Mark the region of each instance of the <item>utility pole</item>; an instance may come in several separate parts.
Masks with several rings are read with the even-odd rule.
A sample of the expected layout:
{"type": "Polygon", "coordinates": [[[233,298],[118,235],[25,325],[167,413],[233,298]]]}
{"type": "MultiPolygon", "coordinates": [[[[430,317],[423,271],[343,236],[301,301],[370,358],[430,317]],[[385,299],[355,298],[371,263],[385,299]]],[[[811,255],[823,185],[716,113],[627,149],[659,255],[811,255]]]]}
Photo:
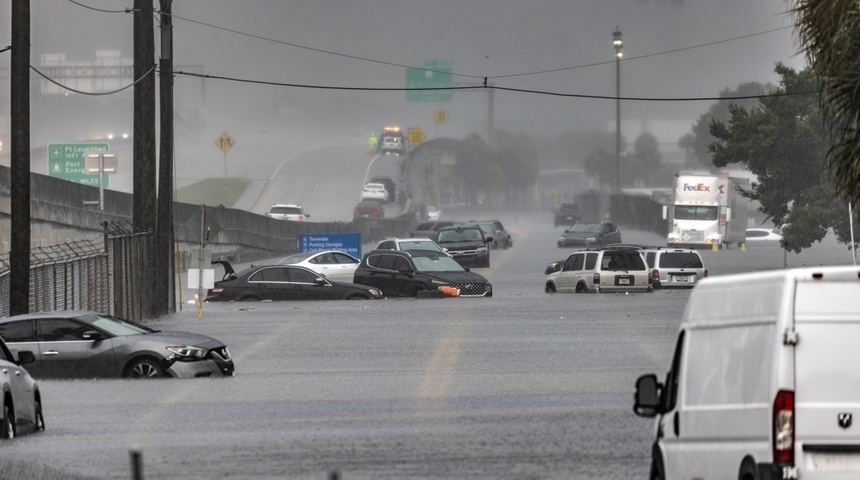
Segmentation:
{"type": "MultiPolygon", "coordinates": [[[[137,231],[156,234],[156,181],[155,166],[156,162],[155,147],[155,100],[154,43],[153,0],[134,0],[134,75],[137,82],[134,87],[133,152],[133,224],[137,231]]],[[[149,306],[144,308],[147,315],[152,315],[156,304],[164,299],[155,296],[155,287],[159,277],[154,256],[148,256],[145,275],[144,293],[149,299],[149,306]]]]}
{"type": "Polygon", "coordinates": [[[11,196],[10,275],[10,315],[24,314],[29,312],[30,259],[30,128],[29,89],[30,41],[30,1],[13,1],[11,12],[12,41],[10,83],[11,144],[10,183],[11,196]]]}
{"type": "Polygon", "coordinates": [[[154,308],[155,313],[160,316],[175,311],[175,297],[173,263],[174,224],[173,219],[173,164],[174,142],[173,115],[173,89],[172,0],[160,0],[161,10],[161,40],[160,79],[160,144],[158,186],[156,244],[156,252],[157,278],[161,280],[156,283],[155,299],[162,299],[164,303],[155,303],[154,308]]]}

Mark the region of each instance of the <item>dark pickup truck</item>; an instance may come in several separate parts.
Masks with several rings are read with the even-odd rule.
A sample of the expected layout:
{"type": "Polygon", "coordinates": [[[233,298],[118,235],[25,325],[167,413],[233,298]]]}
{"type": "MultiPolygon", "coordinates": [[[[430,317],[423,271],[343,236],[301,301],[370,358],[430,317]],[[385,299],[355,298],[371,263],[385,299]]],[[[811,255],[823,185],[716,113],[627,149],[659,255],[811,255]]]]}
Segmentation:
{"type": "Polygon", "coordinates": [[[581,215],[579,213],[578,205],[570,203],[562,203],[556,210],[554,220],[554,226],[558,227],[559,225],[571,226],[581,219],[581,215]]]}

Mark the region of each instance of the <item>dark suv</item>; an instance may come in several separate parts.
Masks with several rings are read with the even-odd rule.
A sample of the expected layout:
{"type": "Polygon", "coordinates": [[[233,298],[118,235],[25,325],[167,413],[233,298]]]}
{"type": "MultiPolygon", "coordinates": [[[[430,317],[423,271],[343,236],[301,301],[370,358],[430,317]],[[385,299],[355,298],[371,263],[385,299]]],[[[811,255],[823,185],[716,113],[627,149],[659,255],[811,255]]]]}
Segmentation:
{"type": "Polygon", "coordinates": [[[410,233],[409,237],[426,237],[436,241],[439,230],[445,227],[455,225],[462,224],[462,222],[454,221],[431,221],[419,223],[410,233]]]}
{"type": "Polygon", "coordinates": [[[443,248],[460,264],[467,267],[490,267],[490,253],[488,243],[493,242],[493,237],[486,235],[480,226],[476,224],[465,224],[441,228],[438,233],[436,243],[443,248]]]}
{"type": "Polygon", "coordinates": [[[581,220],[581,214],[580,216],[578,205],[571,203],[562,203],[556,210],[554,218],[554,226],[567,225],[572,225],[581,220]]]}
{"type": "Polygon", "coordinates": [[[374,250],[365,255],[354,273],[353,283],[379,288],[385,297],[420,297],[444,296],[441,289],[454,287],[460,297],[492,297],[492,287],[485,277],[463,267],[452,258],[443,252],[424,250],[374,250]]]}
{"type": "Polygon", "coordinates": [[[622,243],[621,232],[612,222],[606,221],[595,222],[579,221],[570,228],[565,230],[557,241],[558,248],[569,247],[591,247],[622,243]]]}

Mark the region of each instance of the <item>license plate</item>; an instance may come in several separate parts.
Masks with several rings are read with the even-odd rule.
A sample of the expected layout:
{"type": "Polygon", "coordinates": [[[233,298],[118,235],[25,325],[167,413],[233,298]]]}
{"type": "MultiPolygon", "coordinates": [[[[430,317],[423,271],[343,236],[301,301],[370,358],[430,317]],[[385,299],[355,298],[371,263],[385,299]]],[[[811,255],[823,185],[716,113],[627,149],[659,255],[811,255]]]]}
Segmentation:
{"type": "Polygon", "coordinates": [[[628,276],[622,276],[617,278],[617,285],[630,285],[634,282],[632,282],[632,278],[628,276]]]}
{"type": "Polygon", "coordinates": [[[675,276],[675,278],[676,282],[683,283],[687,283],[689,280],[689,276],[685,275],[678,275],[680,276],[675,276]]]}

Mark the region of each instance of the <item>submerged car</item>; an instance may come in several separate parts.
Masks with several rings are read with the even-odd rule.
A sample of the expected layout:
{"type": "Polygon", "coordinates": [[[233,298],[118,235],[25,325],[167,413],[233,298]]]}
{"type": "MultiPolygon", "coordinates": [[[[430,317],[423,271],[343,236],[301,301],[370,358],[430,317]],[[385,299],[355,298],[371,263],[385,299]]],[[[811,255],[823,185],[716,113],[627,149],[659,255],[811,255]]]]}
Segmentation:
{"type": "Polygon", "coordinates": [[[492,297],[492,286],[486,278],[462,266],[444,252],[425,250],[373,250],[365,255],[355,273],[354,282],[380,289],[386,297],[458,296],[465,297],[492,297]]]}
{"type": "Polygon", "coordinates": [[[277,263],[279,265],[285,265],[289,264],[302,266],[324,275],[330,279],[351,281],[355,270],[360,262],[360,260],[344,252],[333,250],[325,250],[327,251],[304,252],[291,255],[284,258],[277,263]]]}
{"type": "Polygon", "coordinates": [[[574,293],[649,292],[653,290],[651,275],[640,249],[628,247],[605,247],[577,251],[570,255],[559,270],[549,274],[545,283],[545,292],[550,293],[574,293]]]}
{"type": "Polygon", "coordinates": [[[672,287],[687,288],[692,288],[700,281],[708,276],[708,272],[698,251],[694,249],[689,249],[666,247],[652,247],[641,250],[641,251],[651,272],[652,283],[654,288],[668,288],[672,287]]]}
{"type": "Polygon", "coordinates": [[[0,333],[11,350],[18,353],[33,352],[34,360],[26,369],[36,378],[85,378],[108,377],[143,378],[176,377],[211,377],[232,376],[234,372],[233,360],[227,348],[221,341],[200,334],[181,332],[162,332],[137,323],[92,311],[53,311],[12,316],[0,319],[0,333]]]}
{"type": "Polygon", "coordinates": [[[606,221],[594,222],[581,221],[576,223],[570,228],[564,231],[557,241],[558,248],[571,247],[597,247],[609,244],[614,244],[621,243],[621,234],[617,227],[611,222],[606,221]]]}
{"type": "Polygon", "coordinates": [[[495,220],[489,220],[471,221],[468,223],[473,223],[479,226],[484,232],[484,234],[493,240],[487,245],[493,249],[497,249],[501,248],[506,249],[512,247],[513,243],[511,235],[505,228],[501,221],[493,219],[495,220]]]}
{"type": "Polygon", "coordinates": [[[213,288],[208,290],[205,301],[257,301],[270,300],[274,301],[291,300],[366,300],[383,298],[379,289],[351,283],[331,280],[308,268],[297,265],[272,265],[252,266],[237,274],[227,260],[216,260],[211,263],[223,265],[225,272],[222,280],[215,282],[213,288]]]}
{"type": "Polygon", "coordinates": [[[441,252],[445,252],[445,250],[433,241],[425,237],[407,238],[400,238],[393,237],[385,239],[378,244],[376,248],[378,250],[433,250],[441,252]]]}
{"type": "Polygon", "coordinates": [[[494,237],[485,234],[481,227],[475,224],[465,224],[446,227],[440,229],[437,236],[436,243],[458,262],[465,267],[490,267],[490,253],[488,244],[494,241],[494,237]]]}
{"type": "Polygon", "coordinates": [[[771,244],[778,245],[783,238],[780,230],[776,228],[763,228],[757,227],[755,228],[747,228],[745,233],[746,243],[748,244],[752,243],[759,244],[771,244]]]}
{"type": "Polygon", "coordinates": [[[17,360],[4,341],[0,338],[0,371],[4,375],[0,375],[0,439],[11,439],[21,434],[44,431],[45,427],[41,398],[39,387],[24,365],[33,363],[36,359],[32,351],[22,351],[18,353],[17,360]]]}

